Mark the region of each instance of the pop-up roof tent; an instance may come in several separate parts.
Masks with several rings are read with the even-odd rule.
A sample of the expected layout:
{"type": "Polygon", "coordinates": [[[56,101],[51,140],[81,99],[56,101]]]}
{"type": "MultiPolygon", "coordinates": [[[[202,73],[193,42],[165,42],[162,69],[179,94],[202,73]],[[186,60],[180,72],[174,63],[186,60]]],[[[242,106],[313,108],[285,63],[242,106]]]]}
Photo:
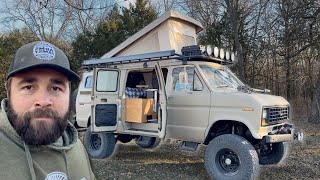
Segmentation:
{"type": "Polygon", "coordinates": [[[106,58],[118,56],[132,55],[137,54],[169,50],[173,49],[177,52],[181,52],[181,47],[189,45],[196,45],[196,34],[202,30],[203,28],[200,22],[192,18],[177,12],[173,11],[168,11],[160,17],[142,29],[113,49],[107,53],[100,58],[106,58]]]}

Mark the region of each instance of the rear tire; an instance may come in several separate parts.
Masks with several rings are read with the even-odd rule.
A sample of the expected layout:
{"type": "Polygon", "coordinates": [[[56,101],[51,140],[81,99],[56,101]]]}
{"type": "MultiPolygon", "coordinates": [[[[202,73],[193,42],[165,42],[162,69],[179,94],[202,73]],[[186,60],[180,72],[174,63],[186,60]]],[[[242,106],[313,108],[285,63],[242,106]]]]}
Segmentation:
{"type": "Polygon", "coordinates": [[[260,164],[265,165],[274,165],[278,164],[284,160],[288,153],[288,148],[289,150],[288,144],[283,142],[279,142],[279,143],[268,144],[265,146],[268,146],[268,151],[263,153],[260,153],[259,162],[260,164]]]}
{"type": "Polygon", "coordinates": [[[90,127],[88,127],[85,133],[84,137],[84,141],[83,143],[90,157],[97,159],[102,159],[107,158],[112,155],[113,152],[115,147],[115,138],[113,133],[99,133],[93,134],[90,127]]]}
{"type": "Polygon", "coordinates": [[[259,168],[259,164],[258,155],[255,149],[249,141],[242,137],[237,135],[231,134],[225,134],[219,136],[215,138],[209,143],[205,152],[204,160],[206,169],[209,175],[213,179],[233,180],[246,179],[253,179],[258,176],[259,168]]]}
{"type": "Polygon", "coordinates": [[[156,147],[160,144],[161,140],[162,139],[154,137],[142,136],[137,136],[135,139],[137,145],[141,148],[148,149],[152,149],[156,147]]]}

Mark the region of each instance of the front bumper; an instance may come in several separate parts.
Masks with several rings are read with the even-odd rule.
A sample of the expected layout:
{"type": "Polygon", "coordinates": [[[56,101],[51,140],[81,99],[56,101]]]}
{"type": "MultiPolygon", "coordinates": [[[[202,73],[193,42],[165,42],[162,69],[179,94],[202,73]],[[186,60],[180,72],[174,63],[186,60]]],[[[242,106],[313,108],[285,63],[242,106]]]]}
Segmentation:
{"type": "Polygon", "coordinates": [[[289,124],[284,124],[273,129],[273,131],[268,133],[268,135],[264,136],[263,139],[264,139],[266,143],[270,143],[285,142],[295,140],[297,140],[301,142],[303,141],[303,133],[300,131],[296,131],[293,125],[289,124]]]}

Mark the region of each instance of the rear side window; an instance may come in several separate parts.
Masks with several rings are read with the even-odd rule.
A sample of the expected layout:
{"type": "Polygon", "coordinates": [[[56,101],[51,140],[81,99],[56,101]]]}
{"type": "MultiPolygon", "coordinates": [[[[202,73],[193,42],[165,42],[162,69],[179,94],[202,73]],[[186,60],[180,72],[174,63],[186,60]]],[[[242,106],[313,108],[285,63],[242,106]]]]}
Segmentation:
{"type": "Polygon", "coordinates": [[[85,88],[92,88],[93,83],[92,79],[93,81],[93,76],[91,75],[89,76],[87,76],[85,82],[85,88]]]}
{"type": "Polygon", "coordinates": [[[118,83],[118,71],[110,70],[99,70],[97,74],[96,90],[98,91],[109,92],[113,92],[117,91],[118,83]]]}

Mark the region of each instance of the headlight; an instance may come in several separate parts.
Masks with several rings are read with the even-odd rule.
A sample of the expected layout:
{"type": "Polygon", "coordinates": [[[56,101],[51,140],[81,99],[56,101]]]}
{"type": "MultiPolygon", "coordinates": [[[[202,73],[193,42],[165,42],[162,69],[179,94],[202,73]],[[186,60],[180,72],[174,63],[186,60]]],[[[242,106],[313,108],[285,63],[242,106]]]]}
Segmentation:
{"type": "Polygon", "coordinates": [[[267,118],[268,114],[268,109],[263,109],[262,113],[261,126],[267,126],[268,124],[268,116],[267,118]]]}

